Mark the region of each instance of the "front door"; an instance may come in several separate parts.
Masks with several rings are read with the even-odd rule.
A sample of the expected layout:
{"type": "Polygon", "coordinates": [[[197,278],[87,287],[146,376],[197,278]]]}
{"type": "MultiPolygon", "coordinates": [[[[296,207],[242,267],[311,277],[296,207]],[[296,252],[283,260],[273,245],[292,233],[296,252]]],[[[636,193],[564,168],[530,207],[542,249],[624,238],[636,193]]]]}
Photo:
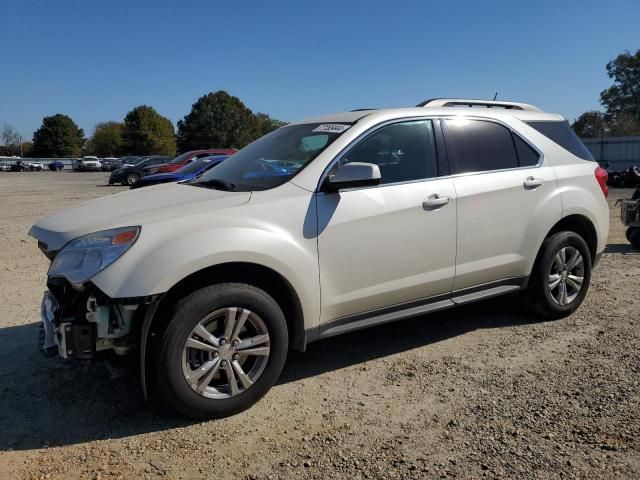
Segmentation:
{"type": "Polygon", "coordinates": [[[379,186],[344,190],[337,193],[319,193],[317,197],[318,221],[318,240],[322,307],[321,322],[395,305],[450,293],[455,275],[456,237],[456,198],[452,180],[448,178],[439,178],[433,125],[430,120],[402,121],[384,126],[369,135],[344,155],[335,167],[351,162],[375,163],[379,165],[382,179],[379,186]]]}

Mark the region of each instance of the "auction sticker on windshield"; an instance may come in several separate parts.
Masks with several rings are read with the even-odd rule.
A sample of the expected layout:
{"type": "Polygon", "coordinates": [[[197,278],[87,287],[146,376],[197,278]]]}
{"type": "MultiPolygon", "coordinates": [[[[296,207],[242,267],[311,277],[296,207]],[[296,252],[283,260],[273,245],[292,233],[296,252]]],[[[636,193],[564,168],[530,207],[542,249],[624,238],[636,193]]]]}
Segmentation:
{"type": "Polygon", "coordinates": [[[352,125],[344,124],[322,124],[311,131],[313,132],[317,132],[338,133],[342,133],[348,129],[352,125]]]}

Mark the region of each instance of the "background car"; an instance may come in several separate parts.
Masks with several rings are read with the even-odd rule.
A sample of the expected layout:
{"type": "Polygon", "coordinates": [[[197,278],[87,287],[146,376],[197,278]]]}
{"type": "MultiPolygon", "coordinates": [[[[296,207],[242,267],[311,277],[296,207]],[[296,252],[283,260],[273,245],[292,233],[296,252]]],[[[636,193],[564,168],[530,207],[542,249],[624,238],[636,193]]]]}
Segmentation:
{"type": "Polygon", "coordinates": [[[11,170],[11,166],[5,163],[0,163],[0,171],[9,171],[11,170]]]}
{"type": "Polygon", "coordinates": [[[193,161],[174,172],[149,175],[142,177],[139,181],[132,185],[131,188],[137,188],[159,184],[189,180],[214,167],[229,157],[228,155],[215,155],[197,159],[193,161]]]}
{"type": "Polygon", "coordinates": [[[238,151],[234,149],[229,149],[217,148],[219,149],[197,150],[186,152],[176,157],[172,160],[170,162],[147,168],[145,175],[149,175],[161,173],[168,173],[176,171],[191,162],[200,158],[208,157],[214,155],[232,155],[238,151]]]}
{"type": "Polygon", "coordinates": [[[18,172],[29,171],[29,164],[21,160],[18,160],[17,162],[10,166],[10,171],[14,172],[18,172]]]}
{"type": "Polygon", "coordinates": [[[100,162],[101,164],[101,170],[110,172],[114,171],[123,166],[123,160],[118,158],[112,157],[103,158],[100,162]]]}
{"type": "Polygon", "coordinates": [[[93,156],[86,156],[81,159],[77,161],[73,170],[82,172],[89,171],[101,171],[101,165],[97,157],[93,156]]]}
{"type": "Polygon", "coordinates": [[[49,163],[48,166],[49,170],[54,171],[59,171],[64,170],[64,164],[63,162],[59,160],[55,160],[55,161],[49,163]]]}
{"type": "Polygon", "coordinates": [[[138,182],[145,172],[143,168],[165,163],[173,158],[172,157],[160,156],[151,156],[153,157],[143,158],[133,165],[125,164],[120,168],[112,172],[109,179],[109,185],[118,184],[128,185],[130,186],[138,182]]]}
{"type": "Polygon", "coordinates": [[[44,169],[44,165],[39,161],[33,161],[35,162],[30,162],[28,163],[28,167],[30,171],[43,171],[44,169]]]}

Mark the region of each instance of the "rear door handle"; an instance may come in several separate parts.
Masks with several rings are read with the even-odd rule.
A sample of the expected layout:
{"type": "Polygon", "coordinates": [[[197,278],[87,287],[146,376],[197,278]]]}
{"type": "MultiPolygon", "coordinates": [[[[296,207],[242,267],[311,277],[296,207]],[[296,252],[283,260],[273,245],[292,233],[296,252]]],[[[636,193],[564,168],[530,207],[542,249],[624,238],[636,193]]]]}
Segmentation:
{"type": "Polygon", "coordinates": [[[445,205],[451,202],[452,197],[448,196],[442,196],[438,194],[432,194],[426,199],[422,202],[423,209],[427,210],[431,210],[436,209],[445,205]]]}
{"type": "Polygon", "coordinates": [[[529,177],[528,177],[524,180],[523,185],[526,189],[534,189],[544,184],[544,180],[543,179],[539,179],[532,176],[531,176],[529,177]]]}

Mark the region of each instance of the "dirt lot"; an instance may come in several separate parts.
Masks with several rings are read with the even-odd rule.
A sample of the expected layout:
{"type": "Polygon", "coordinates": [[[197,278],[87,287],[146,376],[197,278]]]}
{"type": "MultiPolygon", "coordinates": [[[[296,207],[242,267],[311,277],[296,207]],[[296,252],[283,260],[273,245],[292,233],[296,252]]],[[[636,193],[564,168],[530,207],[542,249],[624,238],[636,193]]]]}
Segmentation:
{"type": "Polygon", "coordinates": [[[611,192],[612,228],[608,247],[595,273],[588,298],[576,314],[564,321],[539,323],[519,312],[516,298],[496,300],[311,344],[307,354],[291,354],[279,384],[251,410],[226,420],[198,423],[162,414],[143,403],[135,378],[114,378],[99,364],[67,364],[42,358],[35,350],[38,313],[48,263],[26,232],[33,222],[52,211],[94,197],[116,193],[121,187],[104,187],[108,174],[48,173],[0,173],[0,478],[74,479],[185,478],[247,479],[320,478],[640,478],[640,252],[634,252],[626,241],[613,202],[630,191],[611,192]]]}

